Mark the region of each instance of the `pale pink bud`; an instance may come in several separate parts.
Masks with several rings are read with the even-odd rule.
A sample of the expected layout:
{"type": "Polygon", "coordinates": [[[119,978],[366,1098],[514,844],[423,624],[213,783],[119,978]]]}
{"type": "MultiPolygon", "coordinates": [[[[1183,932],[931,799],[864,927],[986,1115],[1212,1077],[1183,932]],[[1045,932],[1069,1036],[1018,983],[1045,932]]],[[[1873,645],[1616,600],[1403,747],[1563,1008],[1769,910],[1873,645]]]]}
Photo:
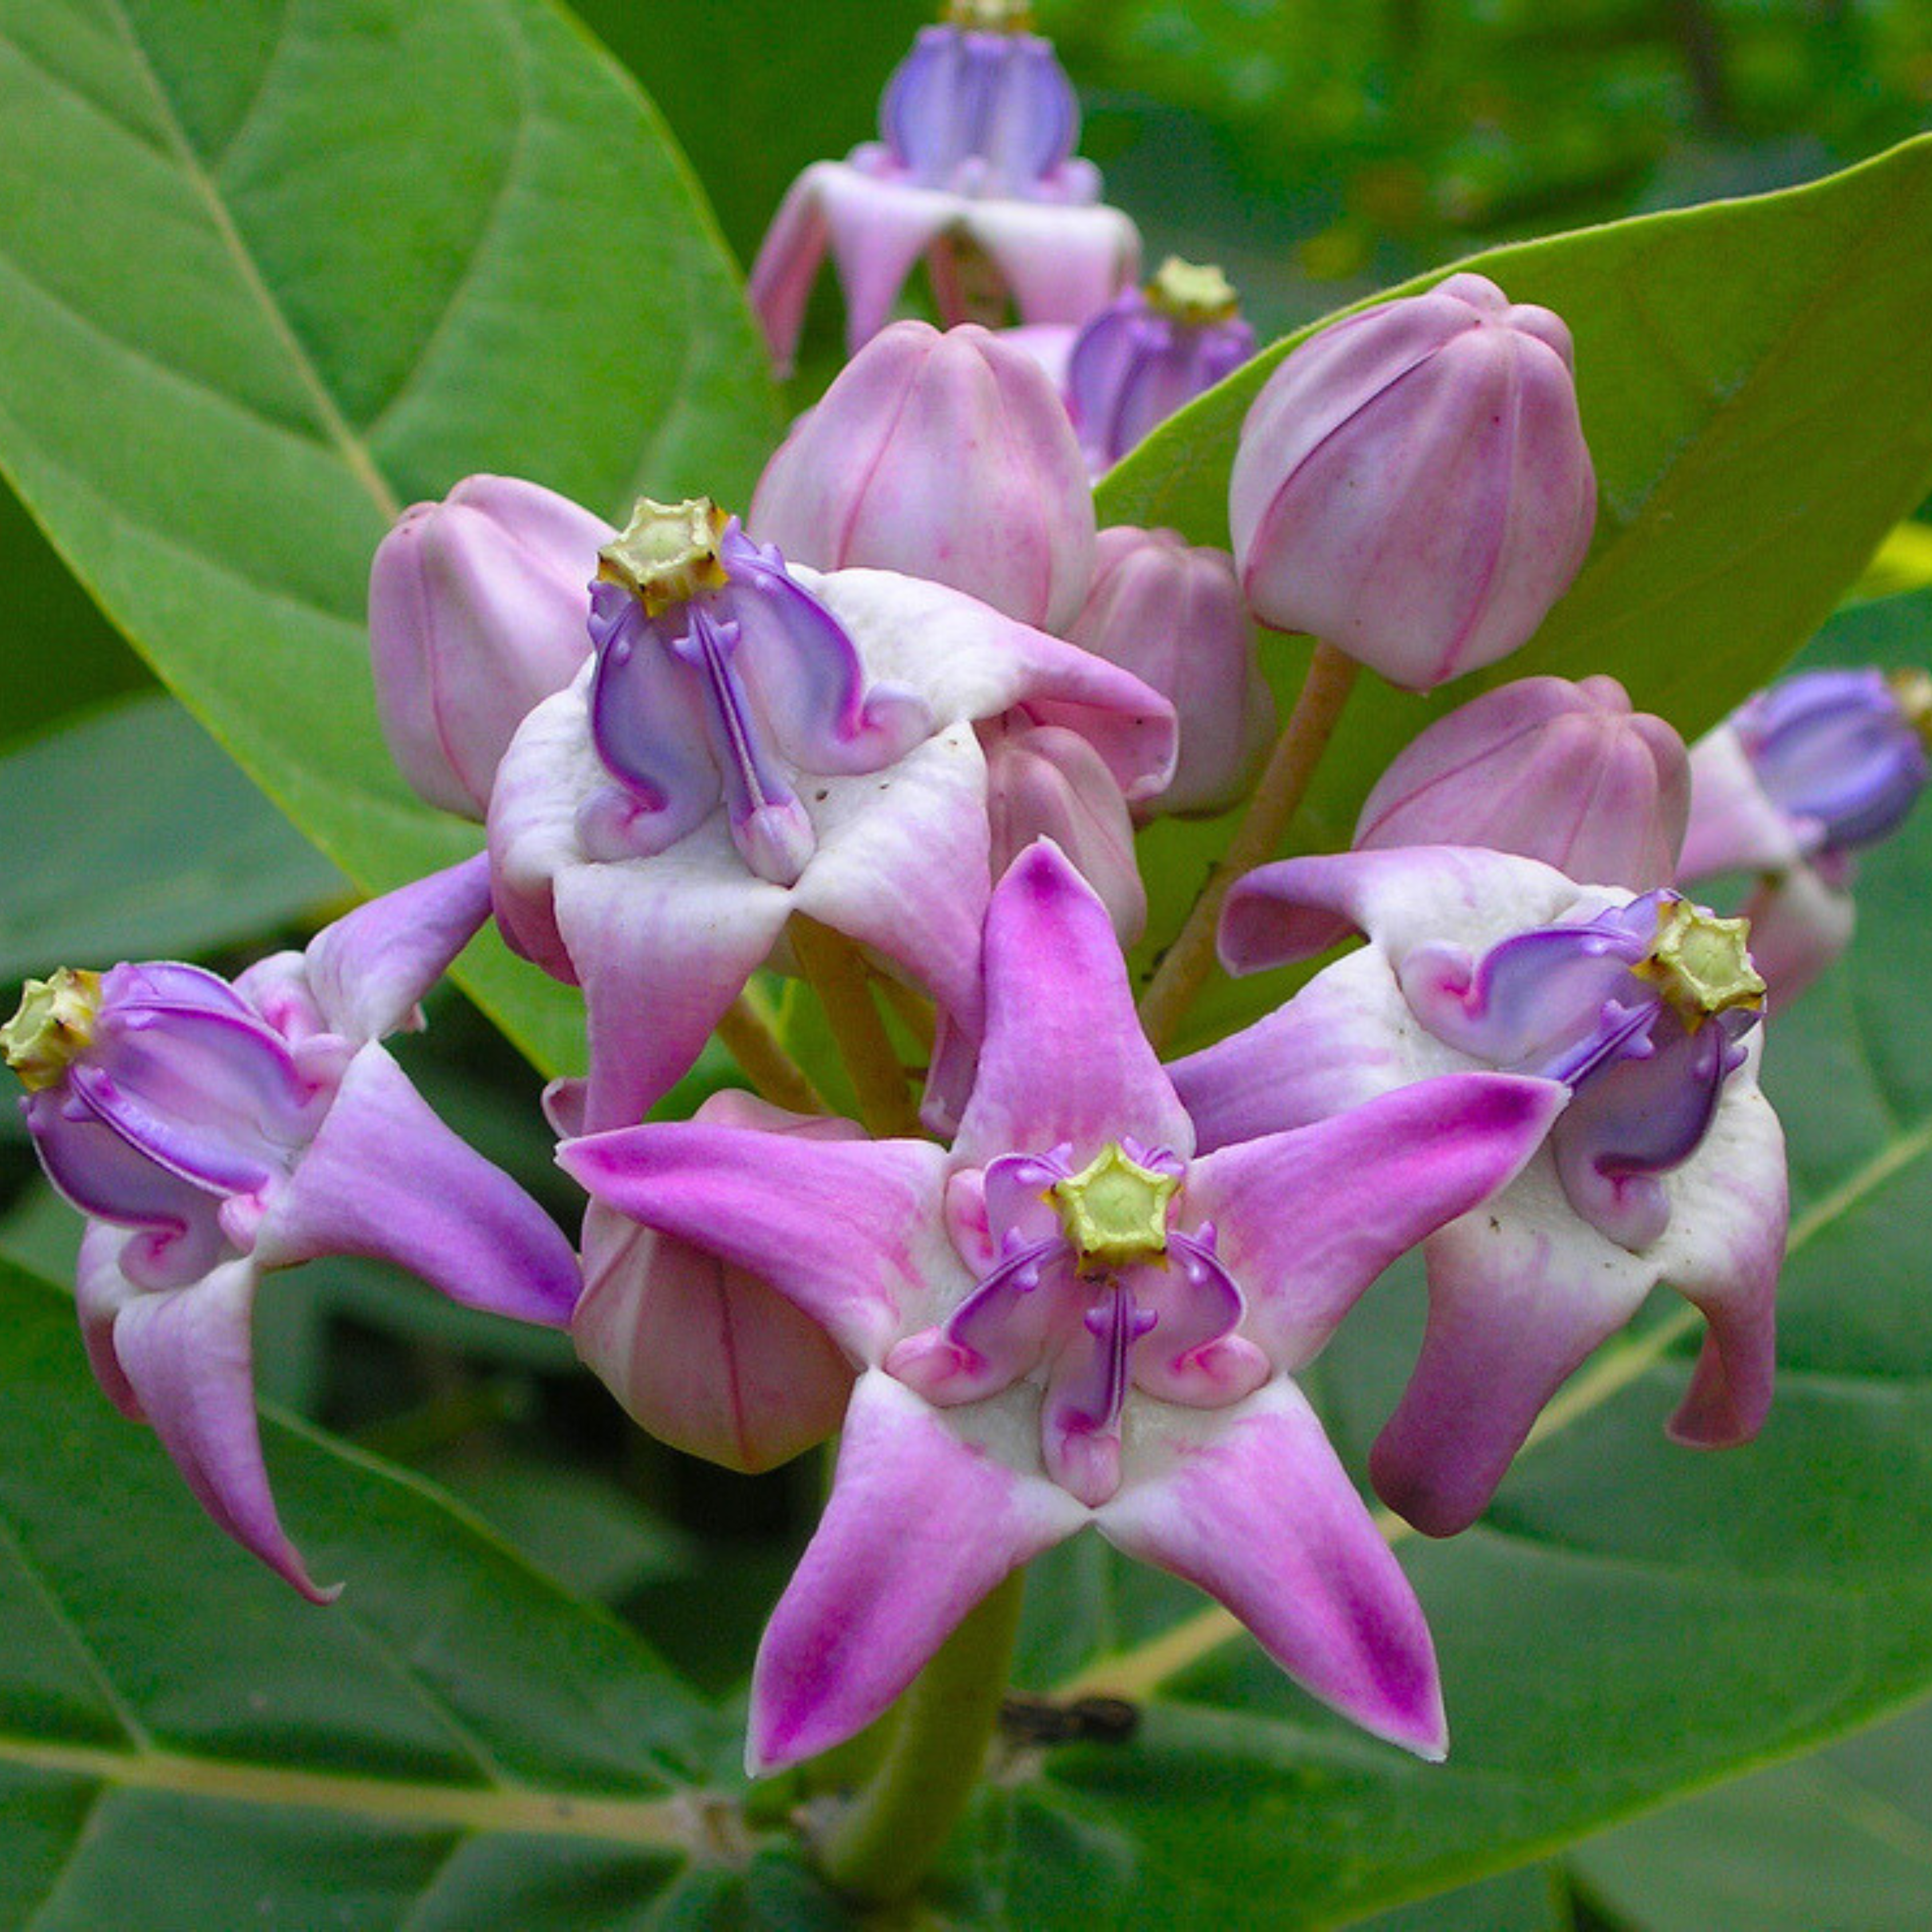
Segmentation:
{"type": "Polygon", "coordinates": [[[1264,388],[1246,418],[1231,478],[1230,512],[1235,555],[1250,606],[1264,624],[1322,638],[1400,686],[1424,690],[1504,656],[1526,641],[1576,575],[1588,547],[1596,505],[1594,473],[1579,419],[1569,330],[1547,309],[1515,304],[1483,277],[1460,273],[1426,294],[1384,304],[1325,329],[1287,357],[1264,388]]]}
{"type": "Polygon", "coordinates": [[[754,539],[776,545],[788,561],[823,569],[870,567],[893,570],[958,589],[1021,621],[1057,633],[1078,610],[1091,572],[1095,523],[1087,469],[1069,418],[1051,382],[1030,356],[970,324],[944,332],[910,320],[889,327],[858,352],[813,410],[800,419],[763,474],[746,523],[754,539]]]}
{"type": "Polygon", "coordinates": [[[1089,740],[1064,726],[1030,723],[1018,711],[978,728],[987,758],[992,874],[997,881],[1017,856],[1042,836],[1052,839],[1102,901],[1124,947],[1136,944],[1144,928],[1148,904],[1135,857],[1133,826],[1120,785],[1089,740]]]}
{"type": "Polygon", "coordinates": [[[1140,810],[1139,816],[1214,812],[1239,796],[1274,736],[1276,716],[1272,693],[1256,662],[1252,632],[1231,556],[1216,549],[1190,547],[1174,531],[1122,526],[1102,531],[1096,541],[1095,574],[1084,604],[1067,634],[1070,641],[1131,671],[1174,703],[1179,720],[1179,749],[1174,776],[1166,789],[1140,810]]]}
{"type": "Polygon", "coordinates": [[[550,489],[519,478],[481,475],[464,478],[440,502],[418,502],[406,511],[376,550],[368,590],[371,648],[379,710],[386,740],[404,777],[428,802],[470,818],[484,818],[496,767],[519,723],[538,702],[567,686],[589,653],[589,585],[597,569],[598,548],[616,535],[610,526],[550,489]]]}
{"type": "MultiPolygon", "coordinates": [[[[1435,845],[1478,847],[1543,861],[1580,883],[1646,891],[1673,883],[1689,810],[1689,758],[1678,734],[1660,718],[1633,712],[1626,692],[1614,678],[1598,675],[1576,683],[1550,676],[1520,680],[1493,689],[1441,718],[1418,736],[1390,764],[1364,802],[1352,842],[1355,850],[1435,845]]],[[[1350,929],[1346,921],[1310,906],[1290,913],[1295,956],[1307,957],[1336,942],[1350,929]]]]}
{"type": "MultiPolygon", "coordinates": [[[[584,1234],[584,1292],[570,1324],[578,1353],[640,1426],[674,1448],[750,1473],[775,1467],[835,1433],[843,1417],[855,1372],[825,1330],[760,1278],[594,1202],[586,1212],[584,1234]]],[[[707,1099],[694,1118],[705,1124],[821,1139],[863,1138],[862,1130],[848,1120],[789,1114],[741,1092],[726,1091],[707,1099]]]]}

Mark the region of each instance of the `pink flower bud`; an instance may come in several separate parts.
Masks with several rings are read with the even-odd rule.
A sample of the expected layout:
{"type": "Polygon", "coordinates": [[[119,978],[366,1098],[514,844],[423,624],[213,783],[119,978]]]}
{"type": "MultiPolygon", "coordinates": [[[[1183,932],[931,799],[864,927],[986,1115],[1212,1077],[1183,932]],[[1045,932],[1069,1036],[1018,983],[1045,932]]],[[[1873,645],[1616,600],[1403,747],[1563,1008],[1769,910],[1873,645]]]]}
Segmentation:
{"type": "Polygon", "coordinates": [[[1144,928],[1148,904],[1135,856],[1133,826],[1121,788],[1091,743],[1076,731],[1058,725],[1033,724],[1016,710],[979,728],[988,763],[988,807],[992,836],[991,871],[997,882],[1018,856],[1042,836],[1052,838],[1104,904],[1123,947],[1137,943],[1144,928]]]}
{"type": "Polygon", "coordinates": [[[1462,273],[1423,296],[1396,300],[1339,322],[1302,345],[1276,369],[1246,416],[1230,482],[1234,554],[1250,606],[1264,624],[1322,638],[1406,688],[1426,689],[1504,656],[1526,641],[1581,568],[1594,523],[1596,484],[1578,416],[1569,331],[1551,311],[1508,301],[1483,277],[1462,273]]]}
{"type": "MultiPolygon", "coordinates": [[[[1690,780],[1688,752],[1676,730],[1660,718],[1632,711],[1628,694],[1614,678],[1598,675],[1576,684],[1552,676],[1522,680],[1494,688],[1435,722],[1394,760],[1364,802],[1352,842],[1354,850],[1433,845],[1478,847],[1540,860],[1579,882],[1646,891],[1672,883],[1688,813],[1690,780]]],[[[1349,929],[1346,921],[1310,906],[1288,911],[1297,956],[1307,957],[1332,945],[1349,929]]]]}
{"type": "MultiPolygon", "coordinates": [[[[855,1372],[823,1328],[758,1276],[593,1202],[584,1223],[584,1292],[570,1325],[579,1354],[641,1428],[675,1448],[746,1473],[772,1468],[835,1433],[844,1414],[855,1372]]],[[[701,1123],[815,1139],[863,1139],[862,1130],[848,1120],[790,1114],[741,1092],[727,1091],[707,1099],[694,1118],[701,1123]]]]}
{"type": "Polygon", "coordinates": [[[519,723],[538,702],[567,686],[588,654],[589,584],[597,572],[598,549],[616,534],[609,525],[554,491],[520,478],[483,475],[464,478],[442,501],[418,503],[407,509],[378,547],[370,572],[369,602],[371,647],[379,710],[386,740],[406,778],[428,802],[467,818],[484,818],[496,767],[519,723]]]}
{"type": "Polygon", "coordinates": [[[1054,387],[1032,358],[976,326],[939,332],[925,323],[904,322],[884,330],[852,358],[815,409],[801,418],[763,474],[746,524],[756,541],[776,544],[789,561],[824,569],[869,566],[896,571],[964,591],[1018,620],[1058,632],[1078,610],[1091,571],[1095,524],[1087,469],[1072,426],[1054,387]]]}
{"type": "Polygon", "coordinates": [[[1189,547],[1175,532],[1122,526],[1100,532],[1096,542],[1095,575],[1084,604],[1067,634],[1070,641],[1132,672],[1174,703],[1180,722],[1179,752],[1173,779],[1139,814],[1196,813],[1222,809],[1240,794],[1275,734],[1274,696],[1256,662],[1252,632],[1231,557],[1216,549],[1189,547]]]}

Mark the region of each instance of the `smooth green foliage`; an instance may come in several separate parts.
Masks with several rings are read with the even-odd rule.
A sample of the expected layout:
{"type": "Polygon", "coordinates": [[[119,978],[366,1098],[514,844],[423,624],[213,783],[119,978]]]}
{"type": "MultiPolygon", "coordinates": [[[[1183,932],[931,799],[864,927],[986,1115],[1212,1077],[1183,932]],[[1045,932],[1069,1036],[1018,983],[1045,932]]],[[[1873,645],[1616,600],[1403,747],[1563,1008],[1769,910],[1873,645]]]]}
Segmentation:
{"type": "MultiPolygon", "coordinates": [[[[1188,1630],[1215,1635],[1189,1592],[1077,1544],[1036,1565],[1022,1678],[1040,1688],[1092,1672],[1156,1694],[1133,1744],[1070,1748],[998,1798],[1007,1833],[1084,1846],[1082,1886],[1042,1897],[1040,1932],[1118,1911],[1122,1927],[1282,1928],[1346,1924],[1402,1897],[1461,1885],[1636,1811],[1864,1724],[1932,1687],[1932,1303],[1924,1294],[1922,1232],[1932,1207],[1932,1072],[1923,1054],[1923,881],[1932,862],[1932,814],[1923,811],[1892,843],[1866,856],[1859,885],[1862,934],[1852,955],[1769,1029],[1766,1078],[1790,1138],[1795,1209],[1792,1251],[1784,1271],[1779,1392],[1765,1434],[1753,1447],[1704,1456],[1669,1444],[1661,1426],[1684,1388],[1698,1326],[1664,1296],[1630,1341],[1604,1352],[1558,1403],[1554,1430],[1524,1452],[1484,1522],[1451,1542],[1400,1545],[1438,1643],[1453,1738],[1448,1764],[1431,1769],[1362,1738],[1291,1689],[1245,1637],[1229,1636],[1172,1676],[1154,1670],[1153,1646],[1188,1630]]],[[[1309,1378],[1331,1435],[1358,1472],[1414,1356],[1421,1314],[1418,1268],[1396,1270],[1351,1317],[1309,1378]]],[[[1932,651],[1932,596],[1852,612],[1832,627],[1824,662],[1923,662],[1932,651]]]]}
{"type": "MultiPolygon", "coordinates": [[[[1599,526],[1585,570],[1531,644],[1513,658],[1422,700],[1364,676],[1351,700],[1295,836],[1305,848],[1346,845],[1362,798],[1396,750],[1430,718],[1498,682],[1537,673],[1616,675],[1636,702],[1694,736],[1780,666],[1824,620],[1889,530],[1917,503],[1932,472],[1932,360],[1919,352],[1920,320],[1932,305],[1932,256],[1901,256],[1894,238],[1932,224],[1932,136],[1813,186],[1747,200],[1653,216],[1498,250],[1465,265],[1490,276],[1514,298],[1554,308],[1573,328],[1583,422],[1600,479],[1599,526]]],[[[1276,345],[1156,434],[1100,486],[1101,521],[1174,525],[1196,542],[1226,543],[1226,475],[1243,416],[1268,374],[1306,331],[1276,345]]],[[[1228,827],[1225,822],[1154,826],[1141,841],[1151,908],[1143,968],[1175,931],[1228,827]]],[[[1264,975],[1237,988],[1220,983],[1200,1005],[1191,1036],[1218,1034],[1276,1004],[1286,982],[1264,975]]],[[[1264,653],[1286,704],[1300,682],[1305,647],[1264,638],[1264,653]]]]}
{"type": "MultiPolygon", "coordinates": [[[[0,200],[0,466],[109,614],[254,778],[358,885],[384,889],[476,848],[476,830],[417,805],[390,766],[376,728],[362,620],[369,556],[395,511],[476,470],[527,474],[611,514],[639,490],[742,500],[776,430],[775,404],[731,267],[681,160],[636,88],[546,0],[362,0],[351,10],[266,0],[211,8],[184,0],[0,0],[0,175],[58,182],[60,191],[0,200]]],[[[574,1002],[488,940],[465,962],[465,982],[539,1063],[554,1069],[579,1052],[574,1002]]]]}
{"type": "Polygon", "coordinates": [[[1574,1851],[1570,1861],[1587,1895],[1604,1904],[1630,1932],[1709,1932],[1712,1928],[1740,1928],[1740,1932],[1921,1932],[1932,1917],[1932,1708],[1926,1706],[1800,1762],[1767,1771],[1592,1840],[1574,1851]]]}
{"type": "Polygon", "coordinates": [[[0,823],[7,827],[8,859],[0,879],[0,998],[10,980],[68,964],[103,967],[128,958],[186,957],[250,938],[347,893],[340,875],[312,850],[172,698],[152,694],[125,700],[68,724],[0,758],[0,823]]]}

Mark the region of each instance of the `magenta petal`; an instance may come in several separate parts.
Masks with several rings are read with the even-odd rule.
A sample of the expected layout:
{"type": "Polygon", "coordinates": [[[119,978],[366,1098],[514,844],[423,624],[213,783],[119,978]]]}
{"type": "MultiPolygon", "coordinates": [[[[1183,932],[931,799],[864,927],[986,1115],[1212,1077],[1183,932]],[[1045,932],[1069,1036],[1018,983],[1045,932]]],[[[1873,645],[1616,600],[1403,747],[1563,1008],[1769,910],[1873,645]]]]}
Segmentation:
{"type": "Polygon", "coordinates": [[[1021,856],[994,890],[988,910],[984,950],[986,1029],[976,1084],[955,1144],[963,1162],[980,1165],[1012,1150],[1042,1151],[1067,1142],[1082,1166],[1106,1142],[1130,1136],[1150,1148],[1167,1147],[1184,1159],[1193,1149],[1193,1128],[1138,1025],[1122,955],[1107,910],[1055,845],[1041,840],[1021,856]]]}
{"type": "Polygon", "coordinates": [[[279,1523],[263,1461],[254,1402],[250,1318],[258,1271],[251,1262],[226,1262],[190,1288],[140,1296],[123,1308],[115,1322],[112,1343],[121,1368],[147,1418],[196,1496],[219,1526],[314,1603],[328,1603],[339,1592],[316,1586],[279,1523]]]}
{"type": "Polygon", "coordinates": [[[1427,1535],[1456,1534],[1480,1516],[1543,1408],[1568,1376],[1601,1342],[1631,1319],[1655,1278],[1655,1268],[1581,1226],[1566,1239],[1560,1199],[1547,1173],[1536,1177],[1536,1190],[1550,1198],[1550,1211],[1532,1219],[1510,1208],[1468,1216],[1429,1242],[1430,1315],[1420,1358],[1396,1411],[1375,1444],[1370,1466],[1376,1490],[1389,1506],[1427,1535]]]}
{"type": "Polygon", "coordinates": [[[777,374],[789,376],[811,291],[829,244],[830,229],[820,195],[818,169],[813,166],[800,176],[788,190],[760,245],[748,281],[747,296],[763,329],[777,374]]]}
{"type": "Polygon", "coordinates": [[[305,953],[310,986],[329,1028],[359,1042],[376,1039],[409,1025],[418,1002],[444,974],[490,915],[490,890],[488,858],[480,854],[361,906],[318,933],[305,953]]]}
{"type": "Polygon", "coordinates": [[[1458,1073],[1422,1081],[1306,1128],[1224,1147],[1194,1162],[1186,1183],[1186,1214],[1211,1220],[1219,1232],[1221,1258],[1249,1300],[1247,1330],[1280,1366],[1297,1366],[1316,1354],[1362,1292],[1400,1255],[1505,1186],[1539,1148],[1568,1096],[1560,1083],[1508,1076],[1458,1073]]]}
{"type": "Polygon", "coordinates": [[[641,1223],[760,1277],[820,1324],[856,1359],[877,1363],[906,1327],[916,1325],[929,1299],[948,1306],[962,1298],[970,1281],[951,1250],[940,1210],[946,1155],[936,1146],[916,1141],[824,1142],[792,1138],[778,1145],[770,1132],[694,1123],[652,1124],[566,1142],[558,1161],[593,1196],[641,1223]]]}
{"type": "Polygon", "coordinates": [[[1097,1518],[1103,1534],[1124,1551],[1192,1582],[1224,1604],[1297,1683],[1368,1730],[1433,1761],[1446,1754],[1447,1730],[1432,1646],[1423,1613],[1404,1574],[1347,1477],[1304,1396],[1284,1376],[1235,1411],[1172,1421],[1159,1467],[1145,1474],[1130,1466],[1126,1486],[1097,1518]]]}
{"type": "Polygon", "coordinates": [[[123,1272],[120,1264],[122,1251],[131,1238],[125,1230],[90,1220],[80,1241],[76,1268],[76,1299],[82,1336],[91,1368],[104,1392],[122,1413],[136,1421],[144,1420],[138,1398],[120,1365],[113,1347],[113,1327],[122,1310],[142,1292],[123,1272]]]}
{"type": "Polygon", "coordinates": [[[890,1706],[971,1608],[1012,1570],[1073,1532],[1087,1517],[1081,1504],[1042,1478],[1018,1474],[956,1432],[912,1391],[876,1371],[863,1377],[855,1390],[842,1442],[833,1492],[817,1532],[768,1625],[754,1670],[746,1762],[754,1775],[776,1770],[828,1749],[854,1734],[890,1706]]]}
{"type": "Polygon", "coordinates": [[[390,1262],[424,1280],[460,1304],[559,1327],[568,1322],[580,1286],[572,1248],[542,1209],[506,1174],[472,1150],[434,1114],[385,1048],[370,1044],[351,1061],[332,1108],[288,1183],[273,1196],[254,1250],[264,1266],[282,1266],[328,1255],[357,1255],[390,1262]]]}

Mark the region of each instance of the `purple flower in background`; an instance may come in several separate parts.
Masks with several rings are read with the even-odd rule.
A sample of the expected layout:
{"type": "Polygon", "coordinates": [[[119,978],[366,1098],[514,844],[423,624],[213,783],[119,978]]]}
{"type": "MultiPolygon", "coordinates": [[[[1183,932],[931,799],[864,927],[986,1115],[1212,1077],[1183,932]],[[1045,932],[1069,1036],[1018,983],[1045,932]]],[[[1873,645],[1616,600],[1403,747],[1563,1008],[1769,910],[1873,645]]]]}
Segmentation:
{"type": "Polygon", "coordinates": [[[1781,1006],[1797,996],[1846,948],[1856,926],[1853,885],[1858,850],[1886,838],[1903,823],[1932,775],[1926,745],[1932,730],[1932,680],[1922,672],[1863,670],[1800,673],[1756,694],[1691,748],[1691,812],[1679,872],[1686,881],[1747,869],[1764,875],[1745,908],[1756,937],[1754,948],[1774,1001],[1781,1006]]]}
{"type": "Polygon", "coordinates": [[[788,1765],[850,1737],[889,1706],[970,1607],[1016,1567],[1092,1522],[1118,1547],[1193,1581],[1228,1604],[1291,1676],[1369,1729],[1431,1756],[1444,1748],[1439,1691],[1428,1634],[1408,1584],[1293,1382],[1360,1292],[1395,1255],[1505,1184],[1542,1139],[1564,1095],[1554,1082],[1485,1074],[1417,1085],[1342,1118],[1196,1156],[1194,1128],[1137,1027],[1124,966],[1105,909],[1055,848],[1043,841],[1019,860],[993,893],[986,921],[986,1042],[956,1143],[806,1140],[697,1123],[648,1125],[567,1143],[559,1157],[599,1202],[766,1282],[820,1324],[860,1366],[827,1512],[766,1632],[754,1676],[748,1759],[754,1771],[788,1765]]]}
{"type": "Polygon", "coordinates": [[[1138,272],[1139,236],[1126,214],[1101,204],[1099,172],[1073,152],[1080,128],[1078,101],[1049,42],[1030,32],[1030,8],[1009,0],[952,0],[944,23],[922,30],[881,98],[879,141],[856,148],[845,161],[814,163],[788,191],[752,269],[748,291],[782,372],[789,368],[812,284],[828,246],[835,258],[845,300],[848,355],[881,328],[914,264],[924,254],[941,315],[948,323],[996,320],[1009,295],[1026,323],[1079,323],[1106,304],[1138,272]]]}
{"type": "Polygon", "coordinates": [[[1256,352],[1255,332],[1240,314],[1238,293],[1219,268],[1169,257],[1145,286],[1130,291],[1082,326],[1069,351],[1066,376],[1066,402],[1090,469],[1096,474],[1113,466],[1162,421],[1231,374],[1256,352]]]}
{"type": "Polygon", "coordinates": [[[1245,418],[1229,482],[1232,547],[1252,610],[1265,625],[1317,637],[1402,687],[1423,691],[1503,657],[1526,643],[1580,568],[1590,542],[1597,502],[1594,472],[1579,418],[1569,329],[1548,309],[1515,304],[1480,275],[1453,275],[1425,294],[1385,302],[1334,323],[1299,346],[1273,373],[1245,418]]]}
{"type": "Polygon", "coordinates": [[[588,588],[600,547],[616,534],[607,523],[554,492],[520,478],[482,475],[464,478],[442,501],[418,503],[406,510],[376,550],[368,586],[370,644],[379,712],[388,749],[410,784],[430,803],[475,820],[484,818],[496,767],[518,725],[538,701],[568,685],[588,654],[588,588]]]}
{"type": "Polygon", "coordinates": [[[535,1202],[436,1120],[377,1039],[414,1022],[415,1005],[488,916],[489,882],[480,856],[370,903],[322,931],[304,953],[276,955],[230,982],[190,964],[148,962],[28,982],[23,1006],[0,1034],[8,1062],[28,1088],[26,1118],[49,1179],[90,1221],[80,1251],[77,1297],[82,1336],[98,1380],[124,1413],[152,1425],[198,1498],[220,1526],[314,1600],[325,1600],[279,1524],[264,1468],[253,1399],[250,1318],[262,1272],[332,1254],[393,1262],[464,1304],[556,1326],[568,1321],[579,1284],[571,1247],[535,1202]]]}
{"type": "Polygon", "coordinates": [[[1432,1075],[1484,1067],[1534,1073],[1564,1083],[1574,1095],[1543,1150],[1509,1190],[1426,1242],[1431,1312],[1419,1364],[1370,1461],[1378,1491],[1428,1534],[1451,1534],[1480,1514],[1541,1408],[1562,1381],[1665,1280],[1705,1313],[1709,1334],[1671,1431],[1684,1442],[1720,1447],[1754,1435],[1769,1404],[1774,1367],[1774,1295],[1788,1211],[1781,1133],[1755,1078],[1762,985],[1744,951],[1743,922],[1714,920],[1676,894],[1583,886],[1534,861],[1471,848],[1424,848],[1289,860],[1250,873],[1230,894],[1222,926],[1222,956],[1232,971],[1256,970],[1298,954],[1298,920],[1306,908],[1346,917],[1371,944],[1328,968],[1268,1021],[1170,1070],[1208,1146],[1303,1126],[1432,1075]]]}
{"type": "Polygon", "coordinates": [[[978,1034],[980,929],[990,882],[986,764],[973,724],[1023,705],[1036,722],[1070,724],[1089,741],[1130,797],[1159,788],[1172,763],[1172,708],[1130,674],[945,587],[882,571],[793,571],[704,501],[670,507],[644,502],[625,535],[608,548],[592,604],[596,662],[526,720],[502,762],[489,818],[497,917],[512,946],[586,993],[592,1056],[588,1088],[556,1096],[556,1118],[589,1130],[632,1124],[687,1070],[750,974],[770,957],[796,911],[867,946],[934,995],[958,1061],[978,1034]]]}

